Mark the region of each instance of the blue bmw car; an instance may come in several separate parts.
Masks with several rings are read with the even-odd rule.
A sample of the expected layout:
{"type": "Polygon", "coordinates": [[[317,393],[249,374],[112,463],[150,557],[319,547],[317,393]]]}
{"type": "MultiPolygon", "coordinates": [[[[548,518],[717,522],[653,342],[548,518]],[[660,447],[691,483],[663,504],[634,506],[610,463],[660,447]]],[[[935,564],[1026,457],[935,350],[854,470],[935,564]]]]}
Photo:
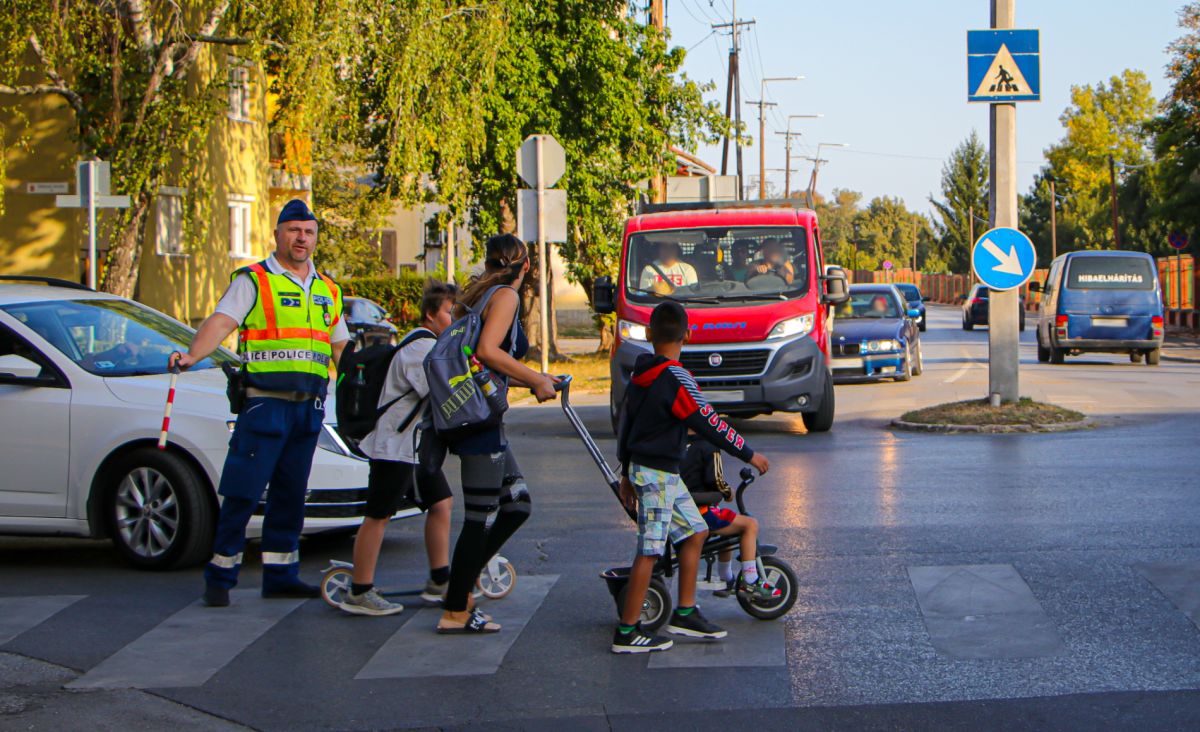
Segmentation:
{"type": "Polygon", "coordinates": [[[891,378],[901,382],[922,373],[922,354],[918,322],[919,311],[910,308],[905,298],[893,284],[855,284],[850,287],[850,300],[836,309],[831,339],[832,370],[836,380],[891,378]]]}

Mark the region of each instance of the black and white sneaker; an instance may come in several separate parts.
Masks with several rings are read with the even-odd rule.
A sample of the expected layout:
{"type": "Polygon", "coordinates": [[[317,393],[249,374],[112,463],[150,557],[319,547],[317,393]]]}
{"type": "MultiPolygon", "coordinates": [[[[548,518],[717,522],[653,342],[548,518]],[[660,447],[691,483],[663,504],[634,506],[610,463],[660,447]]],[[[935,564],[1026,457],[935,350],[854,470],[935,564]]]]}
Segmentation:
{"type": "Polygon", "coordinates": [[[611,649],[612,653],[621,654],[647,653],[668,650],[674,645],[672,640],[660,637],[647,635],[638,624],[630,633],[622,634],[619,628],[615,629],[611,649]]]}
{"type": "Polygon", "coordinates": [[[681,615],[678,610],[674,611],[666,628],[668,633],[690,637],[709,639],[719,639],[727,636],[726,630],[704,618],[697,605],[688,615],[681,615]]]}

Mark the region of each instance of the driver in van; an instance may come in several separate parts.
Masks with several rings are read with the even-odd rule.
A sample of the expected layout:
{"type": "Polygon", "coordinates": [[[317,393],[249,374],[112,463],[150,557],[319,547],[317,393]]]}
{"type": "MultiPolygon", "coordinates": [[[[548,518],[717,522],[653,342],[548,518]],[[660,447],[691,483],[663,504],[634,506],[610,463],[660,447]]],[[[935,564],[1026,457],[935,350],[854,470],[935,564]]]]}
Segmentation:
{"type": "Polygon", "coordinates": [[[772,274],[784,280],[789,285],[794,281],[794,271],[791,262],[787,260],[784,247],[780,239],[767,239],[758,253],[760,258],[751,263],[747,271],[746,280],[763,275],[772,274]]]}
{"type": "Polygon", "coordinates": [[[650,291],[660,294],[668,294],[678,287],[692,285],[698,283],[698,276],[694,267],[681,259],[683,251],[677,242],[664,241],[657,244],[656,260],[644,267],[639,279],[639,290],[650,291]]]}

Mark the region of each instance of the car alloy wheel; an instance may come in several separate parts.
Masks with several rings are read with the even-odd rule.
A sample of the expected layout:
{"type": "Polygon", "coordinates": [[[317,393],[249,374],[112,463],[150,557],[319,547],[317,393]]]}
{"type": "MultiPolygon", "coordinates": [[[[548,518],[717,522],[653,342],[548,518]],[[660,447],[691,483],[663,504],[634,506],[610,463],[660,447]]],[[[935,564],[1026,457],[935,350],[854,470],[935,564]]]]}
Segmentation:
{"type": "Polygon", "coordinates": [[[165,475],[150,467],[136,467],[122,479],[117,488],[115,513],[116,527],[124,544],[137,556],[152,559],[159,557],[169,550],[174,543],[179,529],[180,509],[175,489],[165,475]]]}

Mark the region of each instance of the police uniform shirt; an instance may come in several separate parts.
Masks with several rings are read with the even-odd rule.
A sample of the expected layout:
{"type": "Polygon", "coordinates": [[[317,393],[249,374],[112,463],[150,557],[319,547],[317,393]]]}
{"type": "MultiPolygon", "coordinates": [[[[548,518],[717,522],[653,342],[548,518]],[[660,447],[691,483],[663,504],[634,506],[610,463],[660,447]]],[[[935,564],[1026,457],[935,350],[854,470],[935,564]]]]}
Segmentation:
{"type": "MultiPolygon", "coordinates": [[[[225,315],[233,319],[241,326],[254,306],[258,295],[255,279],[250,273],[243,272],[233,279],[229,287],[216,306],[215,312],[225,315]]],[[[272,253],[265,261],[265,268],[273,274],[282,274],[303,290],[306,302],[311,296],[311,288],[316,276],[315,267],[310,260],[308,274],[302,282],[294,273],[284,269],[272,253]]],[[[339,317],[338,321],[333,327],[331,335],[331,343],[347,342],[350,338],[344,317],[339,317]]]]}

